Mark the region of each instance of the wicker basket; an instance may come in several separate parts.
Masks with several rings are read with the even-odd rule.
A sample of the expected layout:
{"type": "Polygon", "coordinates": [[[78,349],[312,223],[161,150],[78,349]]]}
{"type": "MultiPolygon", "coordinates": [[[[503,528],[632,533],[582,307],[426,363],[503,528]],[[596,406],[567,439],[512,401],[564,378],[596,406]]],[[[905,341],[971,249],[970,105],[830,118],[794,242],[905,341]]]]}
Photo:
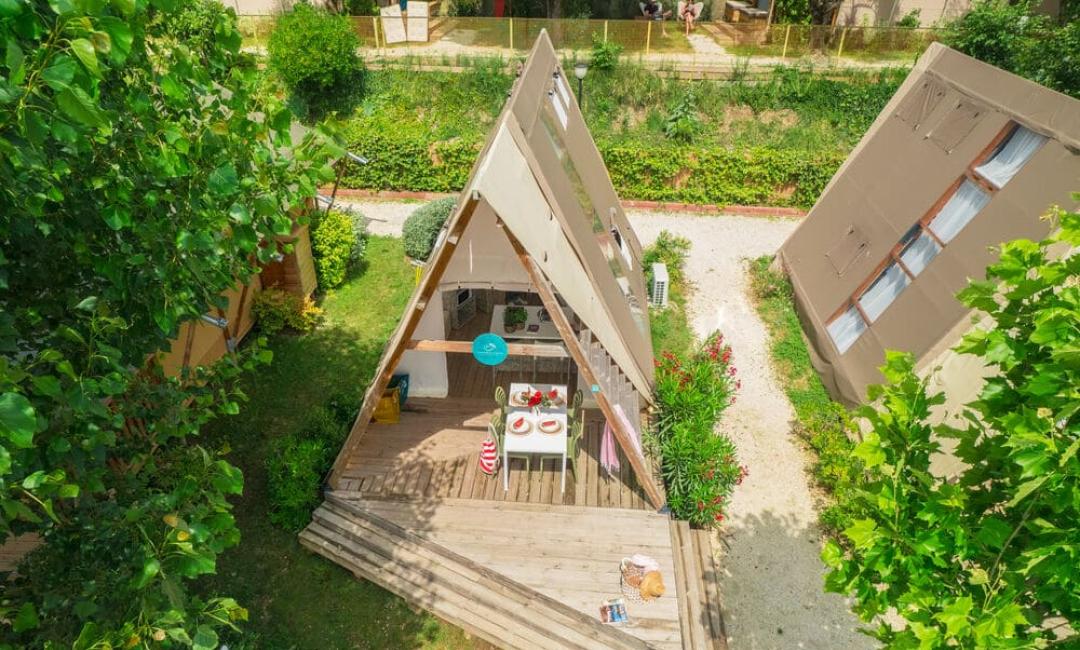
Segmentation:
{"type": "Polygon", "coordinates": [[[628,558],[624,558],[621,562],[620,567],[620,585],[623,596],[629,601],[637,603],[642,603],[646,602],[641,595],[639,587],[644,574],[641,568],[633,564],[628,558]]]}

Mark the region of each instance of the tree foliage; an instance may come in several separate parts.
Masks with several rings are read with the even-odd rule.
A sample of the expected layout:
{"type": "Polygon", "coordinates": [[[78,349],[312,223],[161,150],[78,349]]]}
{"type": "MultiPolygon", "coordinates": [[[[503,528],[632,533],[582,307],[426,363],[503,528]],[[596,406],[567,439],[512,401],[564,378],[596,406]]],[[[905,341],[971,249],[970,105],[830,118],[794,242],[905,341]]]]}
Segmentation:
{"type": "Polygon", "coordinates": [[[951,47],[987,63],[1033,80],[1052,89],[1076,97],[1080,97],[1080,23],[1073,21],[1058,27],[1046,14],[1033,12],[1033,4],[1029,1],[1013,4],[1003,0],[980,0],[974,4],[969,12],[947,25],[943,41],[951,47]]]}
{"type": "Polygon", "coordinates": [[[965,408],[965,428],[930,425],[930,411],[944,402],[944,395],[928,393],[926,381],[916,376],[911,355],[890,352],[883,370],[887,383],[871,390],[870,399],[879,405],[862,409],[872,428],[855,452],[868,468],[857,498],[851,500],[853,523],[842,533],[847,546],[829,542],[822,557],[831,568],[826,588],[855,597],[857,613],[868,623],[893,608],[907,623],[901,630],[880,622],[873,635],[895,647],[1045,647],[1056,638],[1052,626],[1072,625],[1073,633],[1080,629],[1080,447],[1080,254],[1080,214],[1052,211],[1060,230],[1043,242],[1020,240],[1003,245],[999,261],[988,268],[986,281],[973,282],[958,295],[965,305],[986,313],[994,326],[973,330],[956,349],[978,357],[994,371],[977,398],[965,408]],[[952,480],[930,474],[930,458],[941,449],[936,435],[957,440],[955,455],[965,466],[952,480]]]}
{"type": "Polygon", "coordinates": [[[343,153],[315,133],[299,144],[289,141],[290,112],[273,98],[256,94],[256,66],[242,53],[234,15],[216,2],[50,0],[46,2],[0,1],[0,373],[0,528],[4,537],[30,529],[43,534],[46,544],[6,593],[3,634],[20,646],[39,646],[50,640],[84,648],[170,644],[216,648],[217,630],[245,617],[244,610],[228,597],[203,599],[187,592],[184,581],[214,571],[216,555],[239,541],[226,498],[243,489],[238,469],[189,440],[209,418],[236,413],[243,398],[233,383],[241,369],[270,359],[257,345],[212,369],[200,368],[169,378],[146,359],[169,346],[182,323],[225,305],[221,293],[253,274],[280,251],[275,238],[292,230],[288,209],[314,194],[316,183],[333,175],[325,160],[343,153]]]}
{"type": "Polygon", "coordinates": [[[278,17],[268,43],[269,67],[293,94],[310,106],[332,105],[336,96],[350,93],[349,84],[359,84],[363,66],[357,50],[361,44],[349,18],[342,15],[336,15],[302,2],[278,17]]]}

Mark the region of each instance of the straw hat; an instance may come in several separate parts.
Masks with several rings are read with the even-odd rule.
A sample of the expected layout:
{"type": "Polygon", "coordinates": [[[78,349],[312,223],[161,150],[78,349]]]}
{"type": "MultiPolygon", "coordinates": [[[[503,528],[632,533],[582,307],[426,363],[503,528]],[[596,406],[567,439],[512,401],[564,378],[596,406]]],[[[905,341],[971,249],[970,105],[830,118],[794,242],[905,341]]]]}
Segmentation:
{"type": "Polygon", "coordinates": [[[661,573],[657,571],[650,571],[643,577],[639,586],[641,597],[645,600],[650,600],[662,596],[665,592],[665,586],[664,586],[661,573]]]}

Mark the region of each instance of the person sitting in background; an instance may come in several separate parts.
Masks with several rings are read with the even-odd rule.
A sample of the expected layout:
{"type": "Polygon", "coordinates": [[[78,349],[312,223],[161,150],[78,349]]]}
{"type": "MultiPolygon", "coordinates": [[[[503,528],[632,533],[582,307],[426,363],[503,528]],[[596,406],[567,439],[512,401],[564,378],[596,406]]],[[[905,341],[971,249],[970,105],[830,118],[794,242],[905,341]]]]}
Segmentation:
{"type": "Polygon", "coordinates": [[[640,5],[643,15],[652,20],[662,20],[661,5],[655,0],[645,0],[640,5]]]}
{"type": "Polygon", "coordinates": [[[685,23],[685,32],[688,37],[693,27],[694,23],[699,16],[703,7],[703,3],[679,2],[679,19],[685,23]]]}

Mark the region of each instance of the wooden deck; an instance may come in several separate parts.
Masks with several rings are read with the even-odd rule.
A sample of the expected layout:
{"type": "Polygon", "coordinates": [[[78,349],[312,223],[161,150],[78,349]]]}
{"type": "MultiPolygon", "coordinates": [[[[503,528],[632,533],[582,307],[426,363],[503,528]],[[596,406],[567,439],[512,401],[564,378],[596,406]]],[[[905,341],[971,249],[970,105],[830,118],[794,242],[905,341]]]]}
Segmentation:
{"type": "Polygon", "coordinates": [[[487,476],[478,470],[478,455],[493,408],[492,400],[463,399],[409,399],[409,410],[403,412],[398,424],[372,424],[347,462],[340,488],[379,498],[385,496],[470,499],[488,501],[571,505],[634,509],[652,509],[638,484],[630,466],[620,450],[620,468],[610,478],[599,464],[603,419],[594,411],[586,411],[586,425],[575,474],[568,463],[565,492],[560,493],[560,463],[551,459],[541,464],[533,459],[527,473],[524,460],[511,459],[509,491],[503,489],[501,476],[487,476]]]}
{"type": "MultiPolygon", "coordinates": [[[[441,399],[409,397],[398,424],[371,424],[348,459],[337,490],[329,493],[300,539],[304,546],[501,648],[595,648],[716,650],[726,648],[709,537],[652,508],[620,449],[620,468],[609,477],[598,461],[604,421],[598,410],[585,410],[586,424],[575,475],[568,464],[565,492],[560,493],[560,466],[550,459],[541,466],[534,458],[527,472],[524,460],[511,460],[509,490],[503,490],[502,476],[485,476],[478,468],[478,454],[494,409],[493,386],[515,380],[566,383],[567,375],[496,373],[464,354],[447,354],[451,396],[441,399]],[[629,603],[630,626],[606,626],[598,621],[600,602],[620,596],[619,561],[638,552],[658,559],[667,592],[653,603],[629,603]]],[[[475,332],[455,332],[454,340],[468,340],[475,332]]],[[[573,368],[568,383],[574,391],[573,368]]]]}

